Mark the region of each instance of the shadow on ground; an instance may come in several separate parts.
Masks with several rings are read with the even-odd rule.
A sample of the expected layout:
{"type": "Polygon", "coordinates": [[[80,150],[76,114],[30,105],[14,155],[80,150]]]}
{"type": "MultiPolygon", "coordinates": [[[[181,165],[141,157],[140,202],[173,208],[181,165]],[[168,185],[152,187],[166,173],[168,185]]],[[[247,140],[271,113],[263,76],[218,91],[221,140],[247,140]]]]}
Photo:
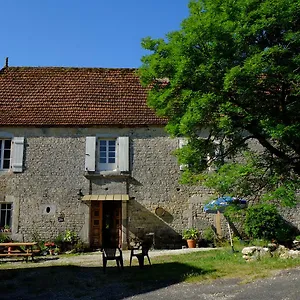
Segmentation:
{"type": "Polygon", "coordinates": [[[32,267],[15,269],[0,269],[1,295],[1,299],[77,299],[84,298],[115,299],[117,300],[132,296],[149,292],[181,282],[189,276],[201,275],[214,272],[215,270],[206,270],[189,266],[181,263],[174,262],[170,263],[156,264],[150,266],[148,265],[141,269],[137,266],[127,267],[121,272],[116,266],[108,266],[104,275],[102,267],[56,266],[41,267],[32,265],[32,267]]]}

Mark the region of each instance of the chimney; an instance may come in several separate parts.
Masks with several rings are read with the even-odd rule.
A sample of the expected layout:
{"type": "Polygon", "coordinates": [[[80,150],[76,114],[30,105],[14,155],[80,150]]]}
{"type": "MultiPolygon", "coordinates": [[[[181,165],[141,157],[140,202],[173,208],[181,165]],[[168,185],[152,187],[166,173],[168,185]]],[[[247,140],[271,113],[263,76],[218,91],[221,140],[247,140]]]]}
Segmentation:
{"type": "Polygon", "coordinates": [[[5,66],[7,69],[9,65],[8,64],[8,59],[10,58],[6,57],[5,62],[5,66]]]}

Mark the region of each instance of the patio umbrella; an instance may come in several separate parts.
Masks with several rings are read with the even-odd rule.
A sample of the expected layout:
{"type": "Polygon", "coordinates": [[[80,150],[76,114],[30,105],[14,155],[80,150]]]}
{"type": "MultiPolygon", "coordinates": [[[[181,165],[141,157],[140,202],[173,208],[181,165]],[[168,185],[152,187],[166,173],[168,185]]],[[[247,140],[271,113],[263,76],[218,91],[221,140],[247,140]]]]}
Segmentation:
{"type": "Polygon", "coordinates": [[[234,197],[227,196],[223,196],[218,198],[217,199],[212,201],[205,205],[204,206],[204,212],[207,213],[211,213],[224,212],[227,206],[234,204],[238,205],[242,208],[246,207],[247,203],[246,200],[234,197]]]}
{"type": "MultiPolygon", "coordinates": [[[[205,205],[204,206],[204,212],[207,213],[216,214],[223,213],[228,206],[233,205],[233,204],[238,205],[242,208],[246,207],[248,205],[247,204],[246,200],[234,197],[226,196],[222,196],[210,202],[205,205]]],[[[233,253],[234,251],[232,239],[232,236],[229,222],[227,220],[227,225],[229,233],[230,242],[233,253]]]]}

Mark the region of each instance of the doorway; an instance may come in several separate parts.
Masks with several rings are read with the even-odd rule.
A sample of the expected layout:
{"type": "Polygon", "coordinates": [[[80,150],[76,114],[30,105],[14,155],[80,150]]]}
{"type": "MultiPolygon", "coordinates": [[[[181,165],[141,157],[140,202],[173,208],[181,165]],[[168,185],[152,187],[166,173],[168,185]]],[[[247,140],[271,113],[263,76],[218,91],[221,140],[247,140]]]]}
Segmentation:
{"type": "Polygon", "coordinates": [[[122,232],[121,230],[122,226],[121,222],[122,218],[121,214],[122,210],[122,201],[92,201],[91,206],[91,247],[95,248],[110,247],[114,247],[121,246],[122,242],[122,232]]]}

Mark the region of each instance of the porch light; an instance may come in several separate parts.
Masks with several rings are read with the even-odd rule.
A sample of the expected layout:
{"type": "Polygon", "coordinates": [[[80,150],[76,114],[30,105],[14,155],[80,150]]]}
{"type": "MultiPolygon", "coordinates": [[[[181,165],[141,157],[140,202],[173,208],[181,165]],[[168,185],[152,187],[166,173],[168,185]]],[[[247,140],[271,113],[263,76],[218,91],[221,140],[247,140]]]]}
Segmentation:
{"type": "Polygon", "coordinates": [[[82,191],[82,189],[79,189],[78,193],[77,191],[77,196],[78,200],[81,200],[84,195],[82,191]]]}

